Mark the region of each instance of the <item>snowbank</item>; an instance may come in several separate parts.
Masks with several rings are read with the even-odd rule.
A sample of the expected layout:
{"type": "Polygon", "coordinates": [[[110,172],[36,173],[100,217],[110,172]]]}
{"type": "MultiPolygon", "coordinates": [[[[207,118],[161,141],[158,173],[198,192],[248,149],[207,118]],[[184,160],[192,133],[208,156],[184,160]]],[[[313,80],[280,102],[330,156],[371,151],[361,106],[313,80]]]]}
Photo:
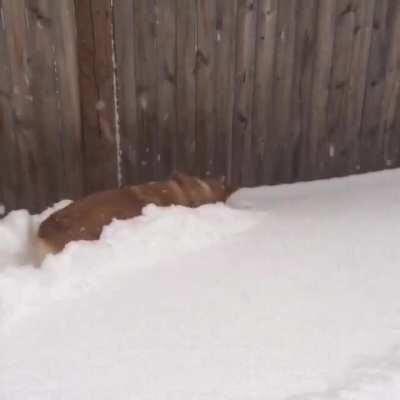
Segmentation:
{"type": "Polygon", "coordinates": [[[0,246],[0,287],[0,327],[4,327],[21,316],[44,304],[57,299],[80,296],[82,292],[101,286],[110,274],[115,274],[117,270],[126,269],[132,270],[147,267],[165,259],[214,244],[230,236],[250,228],[256,224],[261,214],[232,209],[222,204],[207,205],[194,209],[178,206],[162,208],[151,205],[147,206],[140,217],[123,221],[115,221],[104,229],[99,241],[91,242],[83,241],[71,243],[60,254],[48,256],[39,270],[34,267],[36,244],[36,232],[41,221],[51,213],[70,202],[63,201],[39,215],[31,215],[25,210],[13,211],[0,221],[0,232],[2,239],[0,246]]]}
{"type": "Polygon", "coordinates": [[[66,398],[71,399],[175,399],[230,400],[235,399],[302,400],[392,400],[400,399],[400,245],[400,170],[329,181],[242,190],[231,197],[228,205],[212,205],[193,210],[177,207],[162,209],[150,206],[139,219],[110,224],[97,243],[77,243],[69,246],[62,254],[48,259],[40,271],[28,266],[31,240],[37,219],[20,210],[0,221],[1,237],[7,238],[1,246],[0,290],[2,329],[0,333],[0,398],[5,400],[66,398]]]}

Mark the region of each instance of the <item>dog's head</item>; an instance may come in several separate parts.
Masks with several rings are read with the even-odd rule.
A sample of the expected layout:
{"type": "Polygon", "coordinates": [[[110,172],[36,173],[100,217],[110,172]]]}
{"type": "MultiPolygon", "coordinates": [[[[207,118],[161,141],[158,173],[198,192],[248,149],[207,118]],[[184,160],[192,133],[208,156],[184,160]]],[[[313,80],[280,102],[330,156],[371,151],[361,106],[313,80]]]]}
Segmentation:
{"type": "Polygon", "coordinates": [[[220,201],[224,202],[237,188],[232,187],[227,184],[225,176],[212,177],[208,177],[203,179],[198,178],[187,175],[181,172],[175,172],[172,174],[172,178],[184,187],[188,187],[192,186],[201,188],[201,184],[199,187],[199,182],[208,186],[212,195],[213,201],[220,201]]]}
{"type": "Polygon", "coordinates": [[[218,176],[220,177],[215,177],[205,178],[204,180],[209,186],[212,191],[215,195],[218,200],[219,201],[223,201],[225,202],[231,194],[237,190],[237,188],[235,188],[227,184],[225,176],[218,176]]]}

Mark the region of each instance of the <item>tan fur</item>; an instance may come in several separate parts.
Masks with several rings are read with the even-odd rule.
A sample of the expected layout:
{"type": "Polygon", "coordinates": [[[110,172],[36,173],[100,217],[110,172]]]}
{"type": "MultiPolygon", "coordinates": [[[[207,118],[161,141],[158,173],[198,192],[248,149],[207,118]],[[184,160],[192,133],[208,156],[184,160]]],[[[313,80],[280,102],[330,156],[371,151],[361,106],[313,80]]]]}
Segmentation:
{"type": "Polygon", "coordinates": [[[154,182],[96,193],[76,201],[51,215],[40,225],[38,233],[38,256],[42,261],[47,253],[56,253],[62,250],[68,242],[79,240],[94,240],[98,239],[104,226],[109,224],[114,219],[127,219],[140,215],[144,206],[151,204],[162,206],[179,205],[195,207],[208,203],[213,203],[226,200],[231,191],[225,187],[224,178],[210,178],[202,179],[175,172],[169,181],[163,182],[154,182]]]}

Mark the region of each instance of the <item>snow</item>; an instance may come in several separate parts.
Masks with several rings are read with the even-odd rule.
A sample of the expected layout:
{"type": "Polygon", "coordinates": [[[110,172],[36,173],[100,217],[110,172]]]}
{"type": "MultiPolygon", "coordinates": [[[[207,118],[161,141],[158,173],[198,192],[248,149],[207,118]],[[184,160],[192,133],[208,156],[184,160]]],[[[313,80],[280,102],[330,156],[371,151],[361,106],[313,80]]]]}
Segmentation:
{"type": "Polygon", "coordinates": [[[233,195],[227,204],[207,205],[194,210],[181,207],[159,208],[149,205],[141,217],[127,221],[115,221],[103,230],[101,241],[72,243],[59,255],[48,257],[40,270],[32,267],[35,231],[45,215],[33,216],[22,210],[11,213],[0,221],[0,395],[0,399],[159,399],[384,400],[400,399],[400,293],[398,289],[400,252],[398,241],[400,230],[400,169],[355,177],[300,184],[244,189],[233,195]]]}

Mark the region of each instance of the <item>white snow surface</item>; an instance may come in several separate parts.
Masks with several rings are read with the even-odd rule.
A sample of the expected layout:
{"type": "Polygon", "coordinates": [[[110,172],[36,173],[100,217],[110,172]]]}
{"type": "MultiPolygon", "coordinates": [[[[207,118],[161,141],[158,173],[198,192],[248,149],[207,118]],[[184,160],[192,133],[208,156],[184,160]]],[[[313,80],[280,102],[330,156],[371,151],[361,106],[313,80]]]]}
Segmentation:
{"type": "Polygon", "coordinates": [[[48,257],[40,269],[32,266],[37,225],[46,215],[69,202],[61,202],[41,215],[33,216],[23,210],[12,212],[0,220],[0,399],[133,399],[156,400],[170,399],[233,400],[393,400],[400,399],[400,265],[400,169],[361,176],[307,183],[241,190],[232,196],[227,205],[219,204],[192,209],[177,206],[165,208],[148,206],[140,217],[125,221],[115,221],[104,229],[100,241],[71,243],[60,255],[48,257]]]}

